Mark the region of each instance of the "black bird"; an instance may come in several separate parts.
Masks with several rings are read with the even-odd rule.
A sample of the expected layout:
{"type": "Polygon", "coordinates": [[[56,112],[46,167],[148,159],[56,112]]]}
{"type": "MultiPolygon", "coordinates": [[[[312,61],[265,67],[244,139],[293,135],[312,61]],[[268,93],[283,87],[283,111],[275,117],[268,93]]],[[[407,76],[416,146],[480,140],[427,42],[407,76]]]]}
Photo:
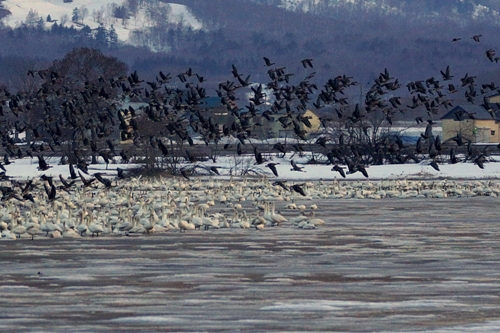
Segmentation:
{"type": "Polygon", "coordinates": [[[415,152],[419,154],[423,152],[423,148],[422,145],[423,145],[422,141],[422,137],[419,137],[416,144],[415,152]]]}
{"type": "Polygon", "coordinates": [[[109,150],[100,150],[98,153],[103,159],[106,165],[106,170],[108,167],[108,163],[109,165],[110,161],[113,157],[112,152],[109,150]]]}
{"type": "Polygon", "coordinates": [[[302,195],[302,196],[306,196],[306,194],[302,187],[300,186],[302,185],[296,184],[294,185],[292,185],[291,189],[296,192],[302,195]]]}
{"type": "Polygon", "coordinates": [[[109,188],[113,185],[112,184],[111,180],[108,179],[103,177],[101,173],[96,173],[92,175],[107,188],[109,188]]]}
{"type": "Polygon", "coordinates": [[[313,68],[312,61],[314,59],[305,59],[301,60],[301,62],[304,68],[307,68],[309,66],[311,68],[313,68]]]}
{"type": "Polygon", "coordinates": [[[25,200],[28,200],[34,203],[35,202],[34,199],[33,195],[31,193],[27,193],[25,194],[21,197],[25,200]]]}
{"type": "Polygon", "coordinates": [[[460,160],[456,157],[455,153],[455,149],[453,147],[450,151],[450,162],[451,164],[455,164],[459,162],[460,160]]]}
{"type": "Polygon", "coordinates": [[[40,178],[40,179],[48,182],[50,186],[51,185],[53,184],[53,177],[51,176],[47,176],[44,174],[42,174],[40,178]]]}
{"type": "Polygon", "coordinates": [[[267,57],[263,57],[263,59],[265,62],[265,66],[269,66],[268,67],[273,65],[276,63],[272,63],[267,57]]]}
{"type": "Polygon", "coordinates": [[[279,163],[269,163],[265,166],[269,168],[270,168],[273,173],[276,177],[279,177],[276,167],[279,163]]]}
{"type": "Polygon", "coordinates": [[[484,169],[484,163],[486,162],[486,158],[484,154],[480,154],[479,156],[475,158],[474,163],[478,165],[480,167],[478,168],[484,169]]]}
{"type": "Polygon", "coordinates": [[[217,168],[218,167],[212,166],[209,168],[210,171],[215,173],[216,174],[220,176],[220,174],[217,168]]]}
{"type": "Polygon", "coordinates": [[[71,179],[76,179],[79,177],[76,174],[76,173],[72,164],[70,162],[69,166],[70,176],[71,179]]]}
{"type": "Polygon", "coordinates": [[[436,171],[440,171],[439,167],[436,161],[435,160],[431,160],[433,161],[430,163],[430,167],[431,165],[436,171]]]}
{"type": "Polygon", "coordinates": [[[364,165],[360,164],[357,164],[356,166],[357,170],[361,172],[367,179],[369,176],[366,170],[364,165]]]}
{"type": "Polygon", "coordinates": [[[157,139],[158,148],[161,150],[163,155],[166,156],[169,154],[168,148],[165,145],[160,139],[157,139]]]}
{"type": "Polygon", "coordinates": [[[117,154],[115,150],[114,146],[111,140],[107,140],[106,142],[109,148],[113,154],[114,155],[116,156],[117,154]]]}
{"type": "Polygon", "coordinates": [[[180,169],[181,174],[185,179],[190,180],[190,178],[185,169],[180,169]]]}
{"type": "Polygon", "coordinates": [[[31,179],[27,181],[24,187],[21,192],[22,195],[29,193],[29,191],[33,189],[34,185],[33,187],[33,180],[31,179]]]}
{"type": "Polygon", "coordinates": [[[281,143],[279,142],[273,145],[273,149],[277,149],[280,152],[286,154],[286,149],[284,145],[281,143]]]}
{"type": "Polygon", "coordinates": [[[124,173],[124,169],[118,168],[117,169],[117,177],[120,179],[124,179],[125,177],[124,173]]]}
{"type": "Polygon", "coordinates": [[[284,183],[287,181],[277,181],[273,183],[273,186],[278,185],[284,189],[284,190],[288,191],[290,190],[284,183]]]}
{"type": "Polygon", "coordinates": [[[233,63],[232,66],[232,73],[235,78],[239,77],[242,74],[239,74],[237,69],[235,65],[233,63]]]}
{"type": "Polygon", "coordinates": [[[291,171],[293,171],[306,172],[302,170],[303,168],[304,167],[300,167],[293,161],[295,160],[291,160],[291,163],[292,167],[291,171]]]}
{"type": "Polygon", "coordinates": [[[475,35],[472,37],[470,38],[472,39],[476,42],[480,42],[480,37],[482,37],[482,35],[475,35]]]}
{"type": "Polygon", "coordinates": [[[82,174],[81,174],[79,170],[78,173],[82,182],[83,182],[83,187],[88,187],[97,179],[93,178],[89,180],[85,179],[82,174]]]}
{"type": "Polygon", "coordinates": [[[50,191],[48,187],[44,182],[44,186],[47,196],[48,196],[48,200],[49,202],[55,200],[56,198],[56,188],[54,184],[51,184],[51,186],[50,191]]]}
{"type": "Polygon", "coordinates": [[[77,163],[77,168],[87,174],[88,174],[88,165],[83,159],[79,159],[77,163]]]}
{"type": "Polygon", "coordinates": [[[486,51],[486,55],[488,59],[492,62],[495,61],[494,56],[495,58],[495,53],[496,53],[494,49],[489,49],[486,51]]]}
{"type": "Polygon", "coordinates": [[[255,145],[254,150],[254,154],[256,161],[256,163],[260,165],[261,164],[265,162],[267,160],[264,160],[261,153],[257,151],[259,150],[257,148],[255,145]]]}
{"type": "Polygon", "coordinates": [[[45,171],[52,167],[51,166],[47,164],[47,163],[42,155],[38,155],[38,170],[43,171],[45,171]]]}
{"type": "Polygon", "coordinates": [[[440,72],[442,76],[444,81],[449,80],[450,80],[454,77],[451,75],[450,74],[450,70],[449,65],[448,65],[443,73],[443,71],[440,71],[440,72]]]}
{"type": "Polygon", "coordinates": [[[75,181],[68,182],[64,179],[62,175],[60,174],[59,176],[60,180],[63,185],[61,186],[66,190],[67,190],[76,183],[75,182],[75,181]]]}
{"type": "Polygon", "coordinates": [[[428,139],[432,137],[432,124],[435,124],[431,121],[427,121],[429,122],[427,126],[426,125],[425,133],[421,133],[421,137],[424,139],[428,139]]]}
{"type": "Polygon", "coordinates": [[[335,171],[336,171],[340,173],[340,175],[344,178],[346,178],[346,176],[343,168],[339,166],[336,163],[332,169],[330,170],[335,171]]]}
{"type": "Polygon", "coordinates": [[[123,149],[120,153],[120,155],[122,159],[122,160],[124,163],[128,163],[129,161],[129,157],[123,149]]]}
{"type": "Polygon", "coordinates": [[[456,133],[458,134],[454,137],[450,139],[456,142],[458,146],[461,146],[465,144],[463,141],[462,137],[460,133],[456,133]]]}

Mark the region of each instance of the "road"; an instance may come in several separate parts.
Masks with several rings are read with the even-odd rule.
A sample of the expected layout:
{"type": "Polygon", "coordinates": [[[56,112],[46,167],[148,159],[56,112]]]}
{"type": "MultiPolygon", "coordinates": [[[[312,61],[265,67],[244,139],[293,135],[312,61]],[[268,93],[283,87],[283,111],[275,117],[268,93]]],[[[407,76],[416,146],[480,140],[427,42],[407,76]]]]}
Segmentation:
{"type": "MultiPolygon", "coordinates": [[[[81,240],[47,239],[0,242],[0,332],[87,332],[244,331],[315,331],[400,332],[404,331],[449,332],[490,332],[500,329],[500,229],[497,197],[394,200],[339,200],[315,202],[319,207],[316,216],[325,219],[328,224],[314,230],[302,230],[290,225],[261,230],[226,229],[180,233],[174,232],[136,237],[85,238],[81,240]]],[[[282,211],[284,215],[291,216],[291,211],[282,211]]]]}

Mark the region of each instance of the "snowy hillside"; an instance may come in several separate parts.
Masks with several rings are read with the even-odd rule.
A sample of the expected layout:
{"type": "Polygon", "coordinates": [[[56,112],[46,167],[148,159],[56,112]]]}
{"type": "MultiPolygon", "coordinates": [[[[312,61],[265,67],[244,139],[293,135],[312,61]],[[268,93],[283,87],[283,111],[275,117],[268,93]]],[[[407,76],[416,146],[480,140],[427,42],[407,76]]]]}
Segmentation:
{"type": "Polygon", "coordinates": [[[132,43],[131,32],[145,33],[150,28],[165,26],[169,24],[177,24],[197,30],[203,27],[186,6],[178,4],[154,1],[144,2],[140,1],[102,0],[76,0],[72,2],[63,2],[63,0],[7,0],[2,3],[12,14],[4,18],[4,24],[14,27],[24,24],[34,24],[43,20],[45,28],[49,29],[55,22],[68,26],[82,27],[88,25],[92,30],[102,25],[109,29],[113,24],[120,41],[132,43]],[[49,14],[51,21],[47,21],[49,14]]]}
{"type": "Polygon", "coordinates": [[[254,2],[271,4],[292,11],[300,11],[323,15],[339,10],[360,11],[367,13],[375,13],[383,15],[396,15],[406,17],[411,17],[416,16],[430,19],[435,18],[445,18],[457,21],[459,20],[482,21],[487,20],[496,24],[500,24],[500,2],[488,0],[446,0],[424,1],[396,0],[254,0],[254,2]]]}

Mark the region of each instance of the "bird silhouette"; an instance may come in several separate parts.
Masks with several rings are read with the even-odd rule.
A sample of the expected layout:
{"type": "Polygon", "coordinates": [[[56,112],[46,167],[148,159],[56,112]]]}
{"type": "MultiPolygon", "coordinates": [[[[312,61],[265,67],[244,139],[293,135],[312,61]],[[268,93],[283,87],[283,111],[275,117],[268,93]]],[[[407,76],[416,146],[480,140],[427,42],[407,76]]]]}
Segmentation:
{"type": "Polygon", "coordinates": [[[302,187],[304,184],[295,184],[291,186],[291,189],[296,192],[303,196],[307,196],[305,192],[302,187]]]}
{"type": "Polygon", "coordinates": [[[269,58],[265,57],[263,57],[264,63],[265,61],[265,66],[269,67],[275,64],[276,63],[271,62],[269,58]]]}
{"type": "Polygon", "coordinates": [[[271,170],[276,177],[278,177],[279,176],[277,170],[276,165],[280,164],[278,163],[269,163],[265,166],[267,167],[271,170]]]}
{"type": "Polygon", "coordinates": [[[303,169],[303,167],[299,167],[294,161],[292,158],[291,163],[292,168],[291,171],[306,172],[303,169]]]}
{"type": "Polygon", "coordinates": [[[340,174],[343,178],[347,178],[346,177],[344,169],[336,164],[335,163],[334,167],[332,167],[331,171],[336,171],[340,173],[340,174]]]}

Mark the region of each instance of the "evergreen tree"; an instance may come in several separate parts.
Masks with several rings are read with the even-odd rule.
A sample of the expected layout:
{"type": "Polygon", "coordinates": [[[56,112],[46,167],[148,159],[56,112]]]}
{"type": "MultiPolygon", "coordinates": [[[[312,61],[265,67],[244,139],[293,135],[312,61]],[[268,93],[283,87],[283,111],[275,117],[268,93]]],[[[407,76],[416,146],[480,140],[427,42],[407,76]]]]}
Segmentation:
{"type": "Polygon", "coordinates": [[[57,22],[54,22],[51,28],[51,32],[58,32],[59,28],[59,24],[58,26],[57,22]]]}
{"type": "Polygon", "coordinates": [[[80,17],[80,12],[78,8],[76,6],[73,10],[72,15],[72,19],[71,17],[72,22],[77,23],[79,21],[80,17]]]}
{"type": "Polygon", "coordinates": [[[103,24],[99,24],[101,25],[96,29],[95,38],[95,39],[99,44],[108,45],[108,33],[106,29],[103,24]]]}
{"type": "Polygon", "coordinates": [[[40,17],[36,24],[36,29],[40,31],[43,31],[45,27],[45,22],[41,16],[40,17]]]}
{"type": "Polygon", "coordinates": [[[112,24],[108,33],[108,36],[109,46],[112,47],[116,46],[118,43],[118,36],[114,27],[113,24],[112,24]]]}
{"type": "Polygon", "coordinates": [[[47,22],[52,22],[51,16],[49,13],[46,19],[47,22]]]}
{"type": "Polygon", "coordinates": [[[81,33],[88,37],[90,37],[92,32],[91,28],[87,25],[85,25],[81,30],[80,29],[81,33]]]}

